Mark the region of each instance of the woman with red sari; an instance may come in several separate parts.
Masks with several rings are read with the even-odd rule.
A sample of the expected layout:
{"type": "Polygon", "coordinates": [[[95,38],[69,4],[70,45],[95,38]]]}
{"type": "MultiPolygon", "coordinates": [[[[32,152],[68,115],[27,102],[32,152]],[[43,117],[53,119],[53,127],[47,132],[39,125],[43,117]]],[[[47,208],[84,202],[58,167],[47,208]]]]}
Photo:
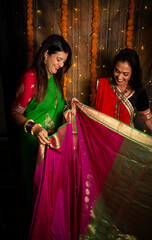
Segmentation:
{"type": "Polygon", "coordinates": [[[134,50],[126,48],[122,50],[115,56],[113,66],[114,67],[113,72],[113,78],[100,78],[98,86],[96,100],[95,109],[100,111],[129,125],[134,127],[134,113],[138,111],[142,119],[145,123],[148,128],[152,131],[152,116],[151,111],[149,105],[149,101],[146,92],[141,83],[141,74],[139,58],[137,54],[134,50]]]}
{"type": "Polygon", "coordinates": [[[12,119],[20,129],[20,138],[19,142],[20,146],[20,152],[22,160],[23,174],[26,184],[27,209],[29,216],[32,210],[33,178],[39,145],[40,144],[44,145],[49,144],[48,137],[51,134],[57,131],[58,127],[62,124],[63,116],[63,110],[65,106],[65,101],[63,95],[63,89],[64,73],[68,70],[71,65],[71,48],[61,35],[52,34],[42,44],[31,67],[23,74],[18,85],[11,113],[12,119]]]}

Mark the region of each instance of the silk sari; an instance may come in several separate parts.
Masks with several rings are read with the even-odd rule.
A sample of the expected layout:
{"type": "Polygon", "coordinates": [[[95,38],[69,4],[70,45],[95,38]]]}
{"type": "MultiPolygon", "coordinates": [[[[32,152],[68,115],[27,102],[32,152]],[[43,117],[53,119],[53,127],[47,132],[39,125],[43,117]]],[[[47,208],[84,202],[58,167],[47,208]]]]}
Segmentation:
{"type": "MultiPolygon", "coordinates": [[[[34,96],[27,106],[25,110],[24,115],[27,119],[32,119],[34,122],[39,123],[49,132],[47,133],[51,133],[55,132],[62,123],[63,115],[63,110],[65,101],[64,101],[59,90],[55,85],[54,80],[52,75],[48,81],[49,85],[44,99],[43,102],[39,103],[35,101],[34,96]],[[52,92],[52,91],[57,94],[58,103],[56,108],[55,109],[56,101],[56,100],[52,92]]],[[[21,130],[20,137],[20,149],[23,167],[23,176],[26,182],[27,202],[27,206],[30,210],[31,212],[32,206],[32,186],[33,178],[39,145],[37,138],[28,133],[27,133],[23,130],[21,130]]]]}
{"type": "Polygon", "coordinates": [[[114,118],[116,118],[125,123],[131,126],[134,126],[133,119],[134,121],[134,109],[128,98],[134,93],[134,91],[126,97],[124,94],[122,94],[120,90],[116,90],[118,89],[111,83],[111,79],[105,78],[100,78],[97,91],[96,100],[95,109],[104,113],[114,118]],[[116,113],[117,111],[117,115],[116,113]],[[118,116],[119,114],[119,118],[118,116]]]}
{"type": "Polygon", "coordinates": [[[72,111],[68,111],[64,114],[68,122],[60,127],[57,133],[49,137],[50,146],[40,145],[37,158],[37,162],[34,179],[34,190],[35,202],[29,235],[29,240],[76,240],[81,239],[123,240],[132,239],[151,240],[152,198],[152,137],[102,113],[78,102],[74,102],[72,111]]]}

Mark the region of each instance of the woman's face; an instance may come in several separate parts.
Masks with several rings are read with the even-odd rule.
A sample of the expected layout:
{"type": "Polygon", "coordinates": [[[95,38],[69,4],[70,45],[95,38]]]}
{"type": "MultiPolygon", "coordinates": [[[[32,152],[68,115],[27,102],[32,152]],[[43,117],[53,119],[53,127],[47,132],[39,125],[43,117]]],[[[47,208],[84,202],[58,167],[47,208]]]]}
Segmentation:
{"type": "Polygon", "coordinates": [[[63,67],[66,60],[67,60],[68,54],[69,53],[61,52],[57,52],[54,54],[49,55],[47,50],[44,55],[45,59],[46,59],[45,64],[46,62],[46,67],[47,73],[54,74],[56,74],[58,70],[58,69],[63,67]]]}
{"type": "Polygon", "coordinates": [[[116,83],[118,86],[119,87],[124,90],[123,88],[126,88],[131,77],[132,73],[132,69],[130,65],[127,61],[123,62],[120,61],[116,63],[114,70],[114,76],[116,83]]]}

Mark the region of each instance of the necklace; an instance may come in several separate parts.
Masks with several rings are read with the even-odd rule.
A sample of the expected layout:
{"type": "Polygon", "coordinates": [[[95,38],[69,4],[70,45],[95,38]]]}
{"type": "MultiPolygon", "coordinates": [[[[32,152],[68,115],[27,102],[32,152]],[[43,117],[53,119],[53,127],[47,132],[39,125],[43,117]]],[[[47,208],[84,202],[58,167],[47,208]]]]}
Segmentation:
{"type": "Polygon", "coordinates": [[[119,119],[119,110],[120,104],[123,98],[124,94],[128,92],[128,86],[127,86],[124,91],[121,91],[118,87],[114,87],[115,93],[115,103],[116,101],[115,108],[115,118],[118,119],[119,119]],[[118,103],[117,98],[117,94],[120,98],[120,100],[118,103]]]}
{"type": "Polygon", "coordinates": [[[56,102],[54,108],[56,109],[58,104],[57,91],[56,84],[54,82],[55,90],[55,94],[49,84],[48,85],[53,95],[56,100],[56,102]]]}

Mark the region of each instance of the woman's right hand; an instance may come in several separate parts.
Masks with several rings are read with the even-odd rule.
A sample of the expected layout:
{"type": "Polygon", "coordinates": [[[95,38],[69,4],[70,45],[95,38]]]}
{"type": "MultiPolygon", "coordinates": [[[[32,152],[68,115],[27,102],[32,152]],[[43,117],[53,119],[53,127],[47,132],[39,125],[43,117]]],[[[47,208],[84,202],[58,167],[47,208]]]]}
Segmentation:
{"type": "Polygon", "coordinates": [[[36,136],[40,144],[46,145],[44,144],[50,145],[50,143],[47,138],[48,138],[48,133],[44,128],[40,126],[36,126],[33,130],[34,137],[35,136],[36,136]]]}

